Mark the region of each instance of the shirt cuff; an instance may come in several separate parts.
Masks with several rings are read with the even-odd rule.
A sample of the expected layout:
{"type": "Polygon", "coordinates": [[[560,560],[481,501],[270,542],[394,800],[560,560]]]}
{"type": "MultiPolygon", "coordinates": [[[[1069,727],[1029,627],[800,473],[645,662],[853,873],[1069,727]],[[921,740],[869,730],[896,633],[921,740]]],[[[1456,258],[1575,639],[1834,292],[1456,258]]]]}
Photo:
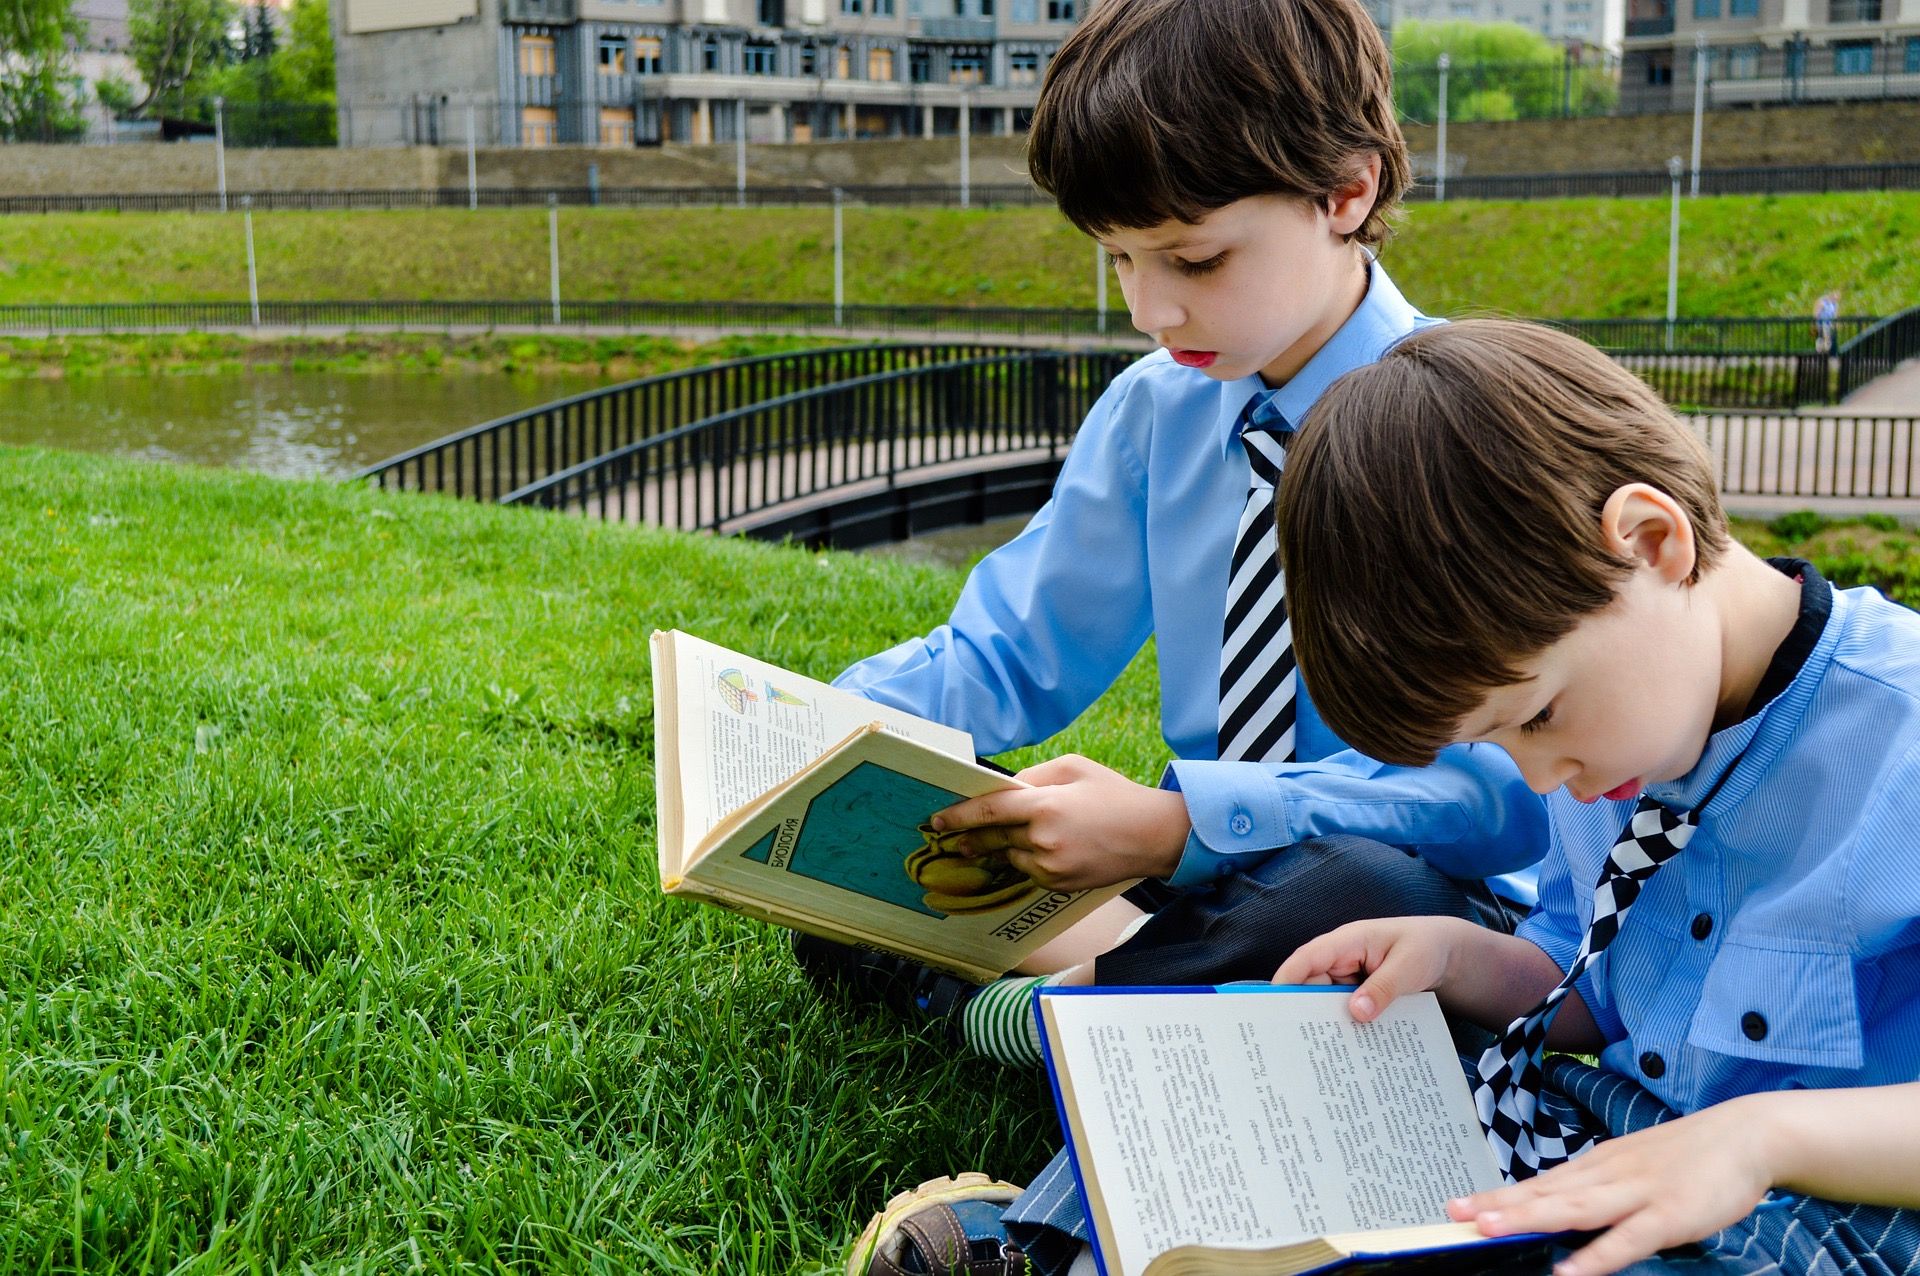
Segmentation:
{"type": "Polygon", "coordinates": [[[1270,768],[1260,763],[1178,760],[1169,764],[1160,780],[1161,787],[1184,795],[1192,827],[1180,860],[1168,882],[1176,887],[1203,886],[1263,859],[1296,841],[1287,825],[1270,768]]]}

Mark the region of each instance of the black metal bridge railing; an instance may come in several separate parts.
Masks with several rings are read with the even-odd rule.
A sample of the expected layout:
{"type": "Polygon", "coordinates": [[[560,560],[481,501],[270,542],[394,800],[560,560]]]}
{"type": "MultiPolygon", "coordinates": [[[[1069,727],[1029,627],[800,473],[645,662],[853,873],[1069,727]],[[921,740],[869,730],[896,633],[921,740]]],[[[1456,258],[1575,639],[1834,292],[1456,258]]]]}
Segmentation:
{"type": "Polygon", "coordinates": [[[1891,372],[1903,362],[1920,356],[1920,306],[1915,306],[1872,325],[1840,346],[1838,353],[1837,395],[1843,398],[1871,381],[1891,372]]]}
{"type": "Polygon", "coordinates": [[[916,529],[1037,508],[1049,490],[1071,438],[1096,397],[1135,356],[1124,352],[1036,352],[1027,350],[880,372],[731,408],[580,463],[507,495],[506,502],[689,530],[734,531],[844,545],[896,538],[916,529]]]}
{"type": "Polygon", "coordinates": [[[485,502],[500,502],[517,490],[590,461],[744,404],[774,399],[805,389],[972,356],[1001,347],[886,344],[838,347],[749,358],[654,376],[599,389],[471,427],[383,461],[354,475],[382,487],[433,491],[485,502]]]}

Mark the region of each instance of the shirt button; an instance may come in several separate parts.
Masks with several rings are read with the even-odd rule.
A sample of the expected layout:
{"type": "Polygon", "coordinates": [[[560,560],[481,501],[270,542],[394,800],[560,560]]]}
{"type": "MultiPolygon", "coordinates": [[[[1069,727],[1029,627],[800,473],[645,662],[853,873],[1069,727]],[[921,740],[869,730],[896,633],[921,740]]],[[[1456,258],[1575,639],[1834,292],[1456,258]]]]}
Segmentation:
{"type": "Polygon", "coordinates": [[[1661,1055],[1651,1050],[1642,1054],[1639,1059],[1639,1066],[1644,1075],[1651,1079],[1657,1079],[1664,1075],[1665,1064],[1661,1055]]]}
{"type": "Polygon", "coordinates": [[[1768,1031],[1768,1025],[1766,1020],[1759,1012],[1749,1011],[1742,1016],[1740,1023],[1742,1032],[1749,1040],[1757,1042],[1765,1038],[1768,1031]]]}
{"type": "Polygon", "coordinates": [[[1713,918],[1708,914],[1703,912],[1693,918],[1691,926],[1691,935],[1697,941],[1705,941],[1711,933],[1713,928],[1713,918]]]}
{"type": "Polygon", "coordinates": [[[1248,835],[1252,832],[1253,824],[1249,816],[1243,813],[1237,813],[1231,817],[1229,826],[1233,834],[1243,837],[1248,835]]]}

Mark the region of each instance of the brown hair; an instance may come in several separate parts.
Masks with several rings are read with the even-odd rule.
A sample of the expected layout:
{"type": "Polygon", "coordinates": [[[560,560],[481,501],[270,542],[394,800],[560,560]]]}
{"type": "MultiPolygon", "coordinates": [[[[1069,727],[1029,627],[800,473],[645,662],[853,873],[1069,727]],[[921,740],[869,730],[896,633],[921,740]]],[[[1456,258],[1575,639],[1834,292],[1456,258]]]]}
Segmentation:
{"type": "Polygon", "coordinates": [[[1099,0],[1083,23],[1062,43],[1047,69],[1028,140],[1030,174],[1075,225],[1095,237],[1119,228],[1144,229],[1170,220],[1191,223],[1244,197],[1278,194],[1320,204],[1351,182],[1371,154],[1382,158],[1374,210],[1352,238],[1374,246],[1386,240],[1389,216],[1410,181],[1405,145],[1392,101],[1390,57],[1376,25],[1356,0],[1099,0]]]}
{"type": "Polygon", "coordinates": [[[1525,680],[1518,666],[1566,635],[1583,617],[1607,608],[1635,565],[1603,545],[1598,524],[1606,500],[1623,485],[1643,482],[1670,494],[1691,520],[1698,552],[1693,579],[1712,567],[1729,545],[1711,458],[1703,444],[1641,380],[1572,336],[1539,326],[1501,320],[1471,320],[1429,328],[1406,338],[1377,363],[1346,374],[1321,397],[1288,451],[1276,514],[1297,667],[1327,725],[1349,744],[1385,762],[1424,766],[1493,690],[1525,680]]]}

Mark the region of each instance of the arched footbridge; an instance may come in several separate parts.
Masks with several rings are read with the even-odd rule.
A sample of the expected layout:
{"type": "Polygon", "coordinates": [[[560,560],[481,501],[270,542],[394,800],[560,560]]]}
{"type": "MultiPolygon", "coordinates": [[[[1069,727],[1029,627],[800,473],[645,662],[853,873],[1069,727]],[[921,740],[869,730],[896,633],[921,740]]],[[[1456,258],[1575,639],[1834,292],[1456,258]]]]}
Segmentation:
{"type": "MultiPolygon", "coordinates": [[[[607,387],[466,429],[375,465],[355,476],[385,487],[555,510],[606,519],[849,548],[1037,509],[1049,493],[1074,431],[1100,392],[1138,351],[1055,351],[977,344],[878,344],[786,353],[710,365],[607,387]]],[[[1920,403],[1906,410],[1699,410],[1689,416],[1712,450],[1729,504],[1759,512],[1811,507],[1834,513],[1880,510],[1920,518],[1920,403]]],[[[1873,377],[1910,374],[1920,353],[1920,308],[1878,324],[1821,370],[1849,392],[1873,377]]],[[[1661,384],[1666,372],[1693,365],[1615,353],[1675,401],[1686,401],[1686,388],[1661,384]]]]}

